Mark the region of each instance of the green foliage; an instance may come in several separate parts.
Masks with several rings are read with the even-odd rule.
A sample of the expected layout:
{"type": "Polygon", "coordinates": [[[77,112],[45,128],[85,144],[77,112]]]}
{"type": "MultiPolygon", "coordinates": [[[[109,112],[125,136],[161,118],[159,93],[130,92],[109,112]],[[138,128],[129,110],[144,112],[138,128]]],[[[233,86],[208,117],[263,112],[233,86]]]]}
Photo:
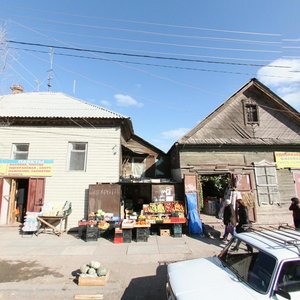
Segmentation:
{"type": "Polygon", "coordinates": [[[222,175],[204,175],[200,177],[202,187],[206,194],[207,194],[209,190],[209,196],[214,196],[219,197],[217,198],[223,197],[226,187],[230,184],[231,180],[230,176],[226,174],[222,175]]]}

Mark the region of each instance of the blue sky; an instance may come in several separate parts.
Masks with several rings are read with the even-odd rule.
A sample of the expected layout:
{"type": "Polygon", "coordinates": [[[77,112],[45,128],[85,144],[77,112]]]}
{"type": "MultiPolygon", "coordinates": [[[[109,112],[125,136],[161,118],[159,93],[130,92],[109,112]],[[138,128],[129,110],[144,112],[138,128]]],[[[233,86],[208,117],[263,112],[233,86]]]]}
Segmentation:
{"type": "Polygon", "coordinates": [[[257,78],[299,111],[300,107],[300,0],[253,0],[201,1],[153,0],[149,1],[135,0],[110,0],[68,1],[64,0],[40,1],[29,0],[25,1],[2,0],[0,15],[1,30],[7,40],[18,42],[2,44],[0,60],[0,94],[10,94],[9,87],[15,83],[23,84],[26,92],[47,91],[47,86],[52,56],[51,91],[65,93],[131,117],[135,133],[164,151],[168,150],[174,142],[214,110],[236,91],[253,77],[257,78]],[[51,48],[47,47],[19,44],[21,42],[59,47],[93,50],[93,52],[54,48],[51,56],[51,48]]]}

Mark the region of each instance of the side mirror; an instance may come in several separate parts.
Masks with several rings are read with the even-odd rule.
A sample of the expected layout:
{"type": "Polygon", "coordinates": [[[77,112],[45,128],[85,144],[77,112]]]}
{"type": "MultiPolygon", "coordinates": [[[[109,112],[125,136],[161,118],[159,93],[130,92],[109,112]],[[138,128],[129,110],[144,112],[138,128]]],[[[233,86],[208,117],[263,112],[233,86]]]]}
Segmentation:
{"type": "Polygon", "coordinates": [[[279,288],[273,292],[276,294],[277,294],[282,297],[290,300],[291,298],[290,294],[282,289],[280,288],[279,288]]]}

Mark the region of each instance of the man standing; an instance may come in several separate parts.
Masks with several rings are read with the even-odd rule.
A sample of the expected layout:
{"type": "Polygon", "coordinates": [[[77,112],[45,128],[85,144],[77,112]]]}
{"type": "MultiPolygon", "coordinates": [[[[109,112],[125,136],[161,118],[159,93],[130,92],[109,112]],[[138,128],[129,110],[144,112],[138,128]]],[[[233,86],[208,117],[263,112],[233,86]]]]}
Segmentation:
{"type": "Polygon", "coordinates": [[[295,197],[293,197],[292,199],[291,197],[291,202],[292,202],[289,208],[289,210],[293,211],[293,217],[294,225],[297,230],[300,230],[300,208],[299,199],[295,197]]]}

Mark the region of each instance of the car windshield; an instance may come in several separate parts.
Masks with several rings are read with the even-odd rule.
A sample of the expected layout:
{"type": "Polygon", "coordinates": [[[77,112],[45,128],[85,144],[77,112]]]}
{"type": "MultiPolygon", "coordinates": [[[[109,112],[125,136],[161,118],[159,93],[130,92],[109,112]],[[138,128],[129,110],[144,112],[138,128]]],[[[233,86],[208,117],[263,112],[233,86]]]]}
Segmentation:
{"type": "Polygon", "coordinates": [[[227,247],[223,250],[219,256],[220,259],[223,263],[225,265],[247,284],[257,291],[261,293],[267,293],[275,267],[276,263],[276,259],[270,255],[258,250],[254,247],[249,245],[244,242],[239,240],[235,240],[227,247]]]}

